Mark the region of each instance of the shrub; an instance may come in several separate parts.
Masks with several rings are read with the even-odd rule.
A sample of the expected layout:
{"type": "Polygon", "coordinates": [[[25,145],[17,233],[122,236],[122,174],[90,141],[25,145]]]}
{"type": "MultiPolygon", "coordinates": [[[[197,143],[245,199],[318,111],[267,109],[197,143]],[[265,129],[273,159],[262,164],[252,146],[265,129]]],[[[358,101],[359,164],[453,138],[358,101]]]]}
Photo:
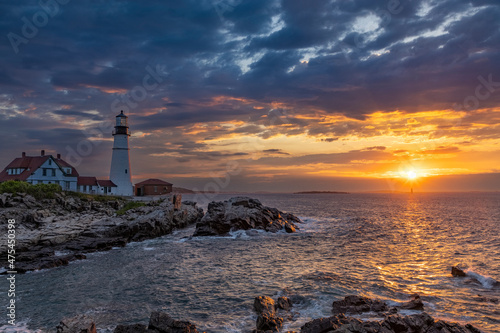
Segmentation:
{"type": "Polygon", "coordinates": [[[145,206],[145,203],[141,202],[134,201],[130,201],[122,208],[115,213],[119,216],[125,214],[126,211],[140,207],[145,206]]]}
{"type": "Polygon", "coordinates": [[[29,186],[26,193],[31,195],[37,199],[51,199],[55,198],[55,193],[61,193],[62,189],[60,185],[56,184],[37,184],[35,185],[29,185],[29,186]]]}
{"type": "Polygon", "coordinates": [[[0,193],[10,193],[14,194],[21,193],[26,193],[28,188],[30,185],[26,182],[10,180],[0,184],[0,193]]]}
{"type": "Polygon", "coordinates": [[[32,185],[26,182],[22,181],[14,181],[13,180],[0,183],[0,193],[13,193],[11,194],[25,193],[31,195],[37,199],[47,199],[54,198],[56,193],[61,193],[62,189],[60,185],[56,184],[40,184],[32,185]]]}

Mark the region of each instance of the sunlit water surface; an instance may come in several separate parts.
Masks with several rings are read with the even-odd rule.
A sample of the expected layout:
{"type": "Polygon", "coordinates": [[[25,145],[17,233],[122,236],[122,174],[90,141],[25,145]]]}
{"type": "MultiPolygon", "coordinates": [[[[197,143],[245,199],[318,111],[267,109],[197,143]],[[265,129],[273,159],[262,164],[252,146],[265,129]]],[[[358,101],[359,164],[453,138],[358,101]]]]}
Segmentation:
{"type": "MultiPolygon", "coordinates": [[[[254,328],[256,317],[252,310],[253,298],[259,295],[291,295],[303,301],[295,307],[296,321],[286,324],[285,329],[296,329],[312,318],[330,315],[331,302],[349,294],[381,298],[392,304],[407,300],[410,294],[421,294],[428,314],[453,321],[469,322],[487,332],[500,332],[500,320],[500,288],[493,280],[500,281],[500,193],[428,194],[348,194],[293,195],[253,194],[265,204],[300,216],[304,222],[297,233],[235,232],[229,237],[184,238],[193,232],[192,228],[157,239],[130,244],[124,248],[89,255],[87,260],[73,262],[69,266],[17,276],[17,306],[18,328],[9,329],[0,322],[0,332],[37,332],[41,329],[53,331],[60,318],[87,313],[95,318],[100,332],[111,332],[116,324],[147,323],[149,315],[154,310],[164,310],[176,318],[190,320],[206,332],[246,332],[254,328]],[[451,265],[467,264],[473,277],[453,278],[450,273],[451,265]]],[[[7,304],[5,277],[0,277],[2,308],[7,304]]],[[[228,199],[231,195],[220,195],[212,199],[228,199]]]]}

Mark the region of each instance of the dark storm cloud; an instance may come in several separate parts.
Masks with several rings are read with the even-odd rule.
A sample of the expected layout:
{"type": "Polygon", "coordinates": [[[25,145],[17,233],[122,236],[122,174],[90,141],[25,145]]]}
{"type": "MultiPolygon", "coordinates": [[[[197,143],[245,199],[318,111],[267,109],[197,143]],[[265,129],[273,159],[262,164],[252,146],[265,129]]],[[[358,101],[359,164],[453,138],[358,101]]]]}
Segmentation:
{"type": "MultiPolygon", "coordinates": [[[[72,116],[81,121],[111,121],[116,112],[112,107],[114,101],[137,87],[143,87],[148,67],[164,69],[156,87],[147,91],[145,98],[128,108],[134,119],[134,130],[149,131],[174,128],[200,123],[243,121],[247,125],[237,130],[218,128],[207,139],[228,133],[255,134],[268,138],[280,131],[286,134],[330,135],[334,139],[360,130],[358,126],[324,125],[319,120],[301,119],[300,114],[319,112],[343,114],[354,119],[362,119],[374,111],[424,111],[450,108],[475,93],[479,75],[500,82],[500,19],[500,5],[495,0],[467,2],[455,0],[430,1],[431,7],[425,15],[418,15],[422,2],[403,0],[371,1],[276,0],[226,1],[228,6],[222,7],[219,0],[187,1],[71,1],[64,5],[29,37],[23,36],[23,25],[43,10],[38,1],[32,0],[19,3],[0,3],[0,92],[1,113],[20,119],[47,119],[47,129],[54,128],[53,137],[37,129],[29,134],[32,124],[26,121],[15,124],[18,133],[8,132],[17,139],[16,150],[23,145],[48,143],[54,145],[66,135],[74,135],[61,128],[75,129],[79,125],[66,123],[66,116],[72,116]],[[280,103],[280,107],[293,112],[274,119],[268,117],[272,103],[280,103]],[[18,53],[12,48],[12,32],[26,41],[16,45],[18,53]],[[356,21],[366,30],[355,30],[356,21]],[[261,126],[278,128],[263,130],[261,126]],[[234,98],[217,100],[221,96],[234,98]]],[[[479,103],[480,108],[495,107],[500,101],[500,94],[495,91],[479,103]]],[[[473,133],[487,137],[495,135],[482,128],[473,133]]],[[[0,129],[6,131],[10,121],[0,123],[0,129]]],[[[7,154],[10,148],[1,146],[7,154]]]]}

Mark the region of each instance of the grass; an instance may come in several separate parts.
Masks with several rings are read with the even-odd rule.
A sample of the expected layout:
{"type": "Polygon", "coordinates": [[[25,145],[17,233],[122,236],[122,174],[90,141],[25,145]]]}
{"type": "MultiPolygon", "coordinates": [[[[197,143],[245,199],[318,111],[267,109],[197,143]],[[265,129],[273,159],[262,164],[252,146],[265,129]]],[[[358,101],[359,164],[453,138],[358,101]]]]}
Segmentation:
{"type": "MultiPolygon", "coordinates": [[[[17,181],[11,180],[1,183],[0,184],[0,193],[10,193],[14,195],[24,193],[31,195],[38,200],[43,199],[54,199],[56,193],[63,193],[61,186],[57,184],[37,184],[33,185],[23,181],[17,181]]],[[[88,194],[70,191],[65,191],[66,195],[74,197],[86,201],[96,201],[105,203],[107,202],[119,200],[127,200],[118,196],[98,195],[88,194]]]]}
{"type": "Polygon", "coordinates": [[[127,200],[123,198],[124,197],[105,195],[95,194],[89,194],[78,192],[71,191],[67,191],[66,194],[73,197],[78,198],[85,201],[96,201],[105,203],[107,202],[121,200],[127,200]]]}
{"type": "Polygon", "coordinates": [[[129,202],[122,208],[115,213],[119,216],[124,215],[126,211],[140,207],[145,206],[146,204],[142,202],[138,202],[133,201],[129,202]]]}
{"type": "Polygon", "coordinates": [[[37,199],[51,199],[55,198],[55,193],[61,193],[62,189],[60,185],[56,184],[39,184],[33,185],[26,182],[20,181],[14,181],[13,180],[0,183],[0,193],[7,193],[16,194],[25,193],[31,195],[37,199]]]}

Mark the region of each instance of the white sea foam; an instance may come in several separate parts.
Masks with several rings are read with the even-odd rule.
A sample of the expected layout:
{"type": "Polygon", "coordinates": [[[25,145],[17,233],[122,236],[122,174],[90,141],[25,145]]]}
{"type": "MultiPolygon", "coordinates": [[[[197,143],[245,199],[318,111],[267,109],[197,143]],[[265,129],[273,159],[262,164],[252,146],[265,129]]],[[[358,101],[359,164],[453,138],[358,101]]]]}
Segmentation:
{"type": "Polygon", "coordinates": [[[18,323],[17,321],[15,326],[11,325],[4,325],[0,326],[0,332],[7,333],[44,333],[44,331],[36,329],[37,330],[32,330],[27,327],[29,321],[19,321],[18,323]]]}
{"type": "Polygon", "coordinates": [[[493,278],[476,272],[471,269],[469,269],[464,272],[468,275],[473,278],[479,282],[480,282],[483,287],[488,289],[492,289],[498,286],[499,286],[499,282],[497,281],[493,278]]]}

